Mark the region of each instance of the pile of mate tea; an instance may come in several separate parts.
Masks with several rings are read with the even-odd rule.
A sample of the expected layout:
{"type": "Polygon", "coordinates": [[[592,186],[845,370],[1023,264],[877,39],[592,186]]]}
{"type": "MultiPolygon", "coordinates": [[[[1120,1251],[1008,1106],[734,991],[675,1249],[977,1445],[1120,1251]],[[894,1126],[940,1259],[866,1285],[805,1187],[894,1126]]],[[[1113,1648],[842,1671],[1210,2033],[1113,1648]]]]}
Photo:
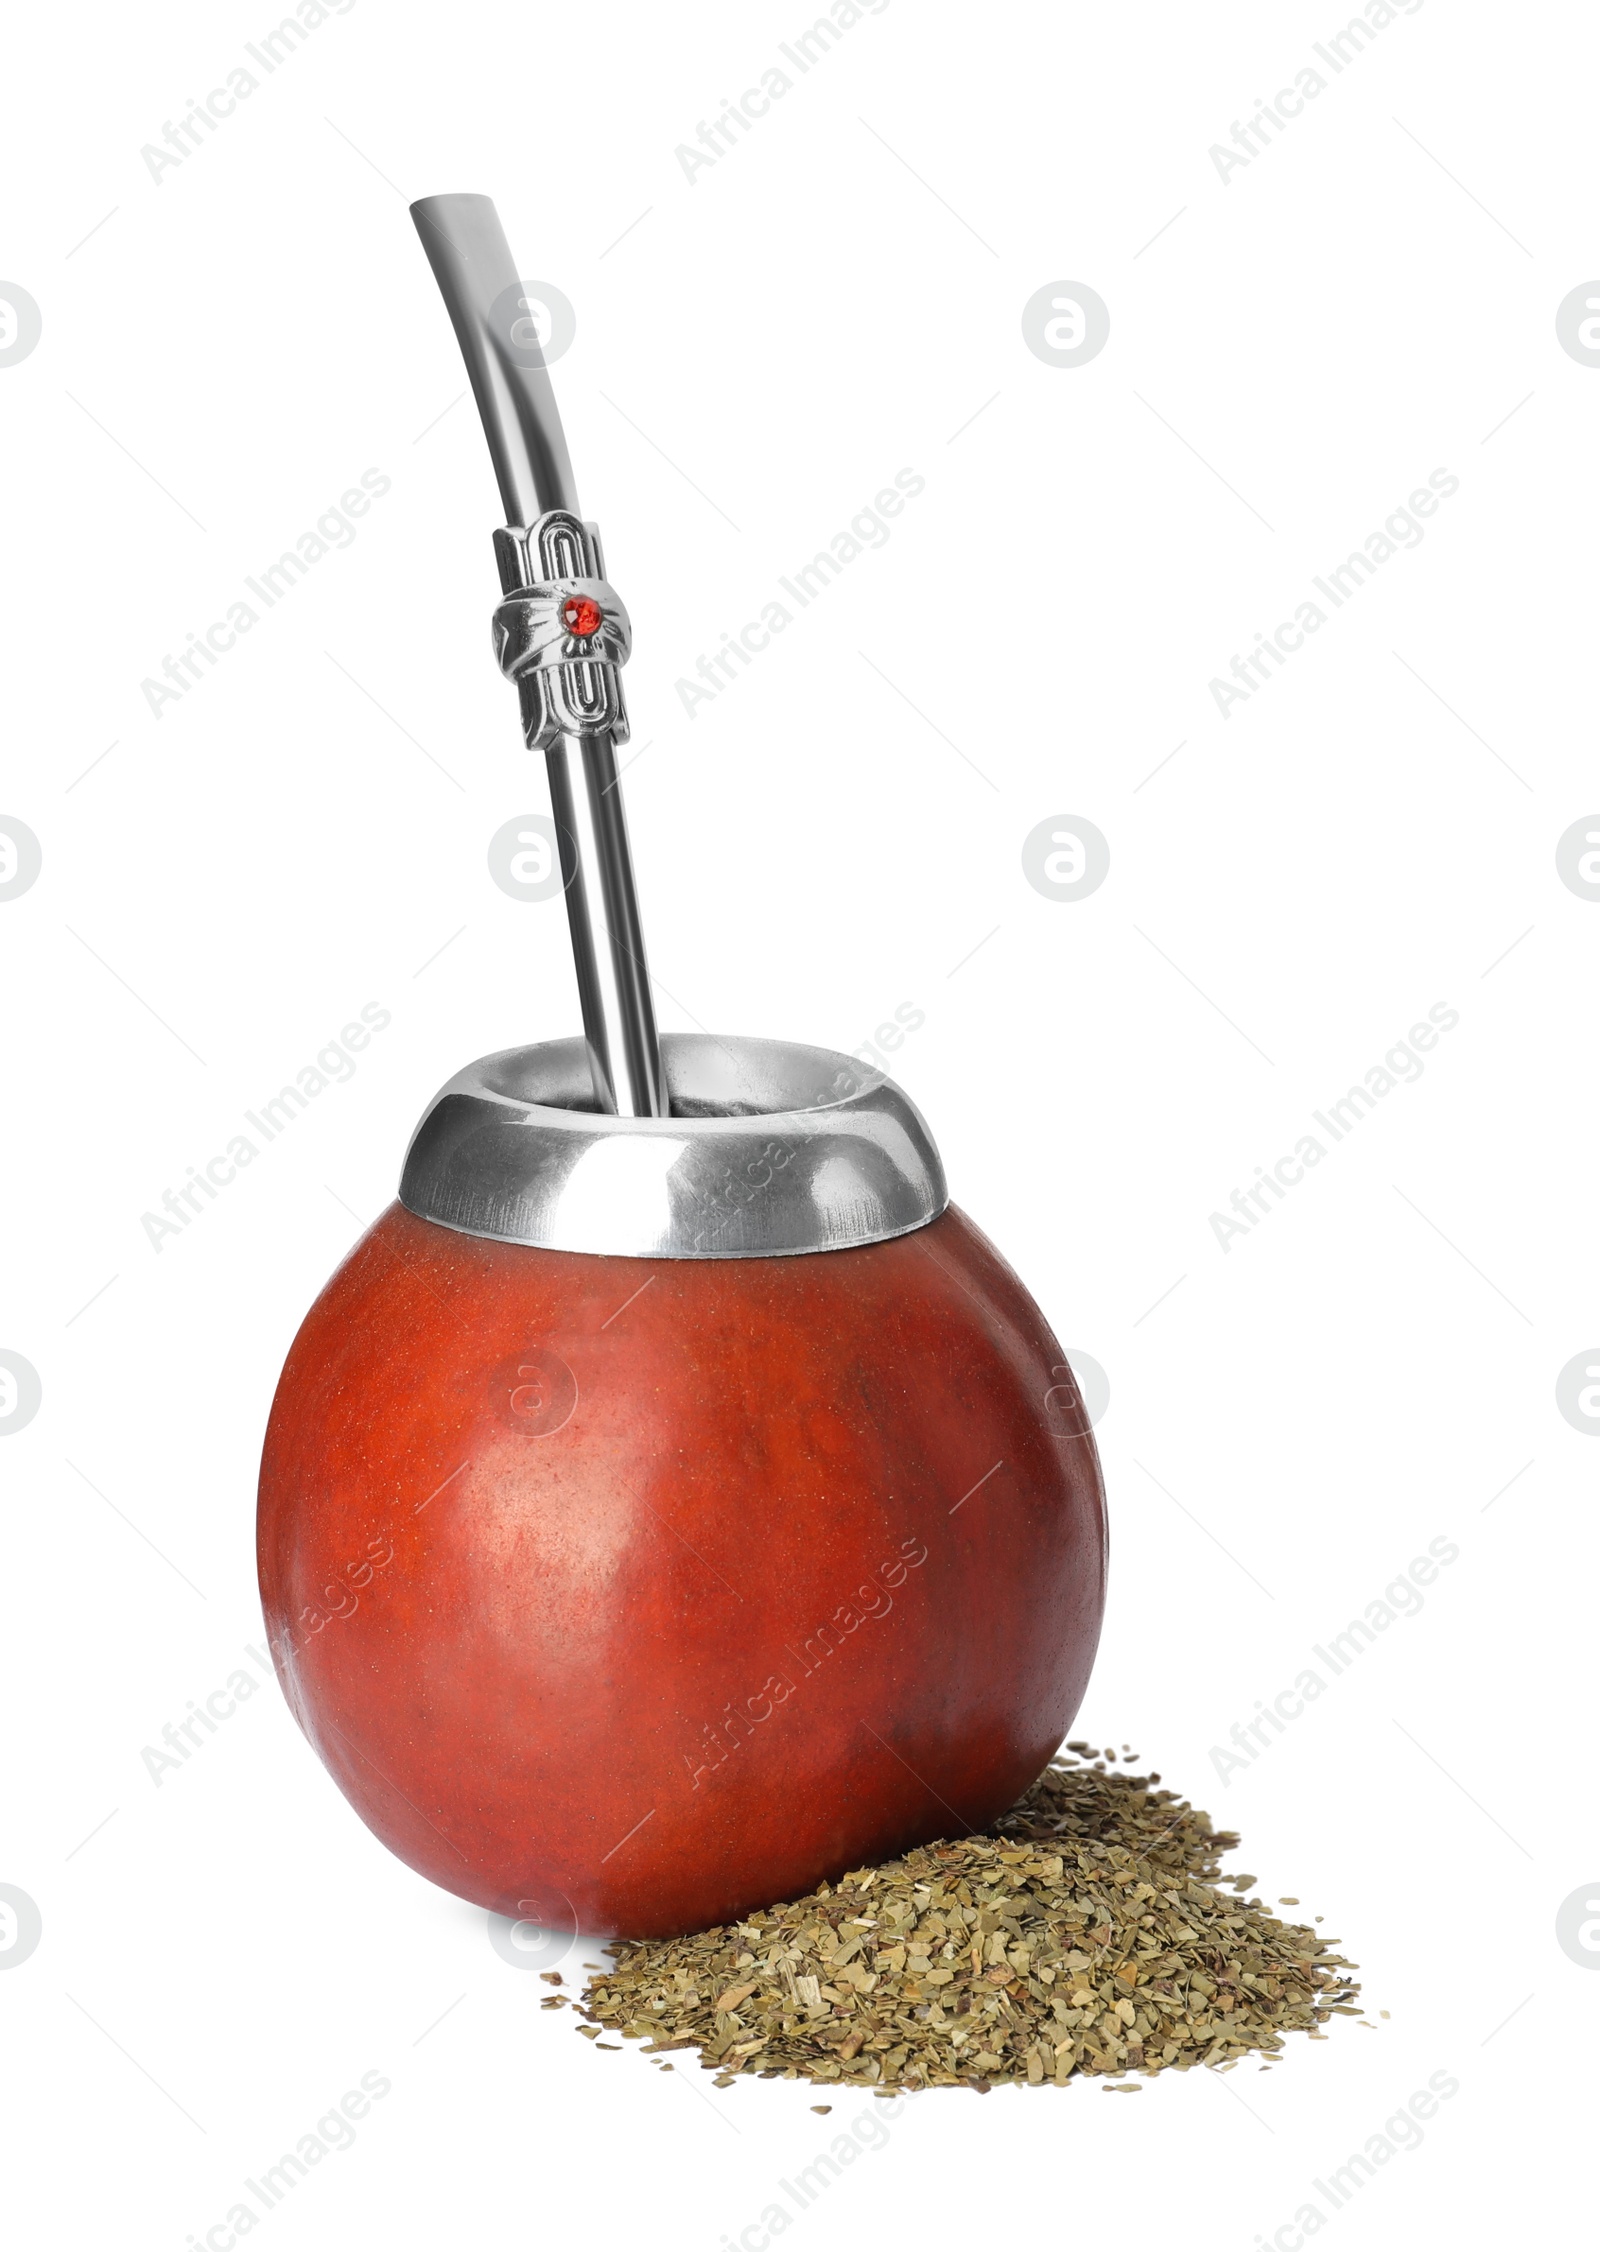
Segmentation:
{"type": "Polygon", "coordinates": [[[1278,2055],[1290,2030],[1317,2031],[1331,2015],[1358,2015],[1350,1964],[1307,1924],[1282,1922],[1248,1892],[1254,1877],[1221,1878],[1221,1857],[1240,1842],[1151,1776],[1116,1771],[1112,1755],[1072,1743],[989,1833],[930,1844],[882,1866],[854,1870],[803,1898],[685,1938],[613,1944],[613,1965],[592,1978],[580,2008],[590,2040],[608,2028],[648,2042],[647,2055],[693,2049],[726,2086],[737,2073],[898,2090],[1103,2078],[1110,2089],[1135,2093],[1141,2075],[1278,2055]]]}

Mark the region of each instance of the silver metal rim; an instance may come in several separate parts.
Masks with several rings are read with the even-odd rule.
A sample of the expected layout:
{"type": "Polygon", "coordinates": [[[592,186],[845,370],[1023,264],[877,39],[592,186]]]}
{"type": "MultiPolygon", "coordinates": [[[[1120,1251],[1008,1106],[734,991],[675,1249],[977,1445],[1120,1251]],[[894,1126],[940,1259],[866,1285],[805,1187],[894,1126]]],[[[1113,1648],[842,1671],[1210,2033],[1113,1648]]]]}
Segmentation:
{"type": "Polygon", "coordinates": [[[660,1118],[620,1116],[596,1111],[586,1042],[574,1038],[500,1052],[470,1065],[445,1084],[428,1107],[407,1151],[399,1197],[411,1212],[459,1233],[538,1248],[603,1255],[690,1259],[778,1257],[863,1246],[909,1233],[937,1217],[949,1202],[943,1168],[925,1121],[902,1089],[847,1054],[782,1041],[669,1033],[661,1047],[672,1115],[660,1118]]]}

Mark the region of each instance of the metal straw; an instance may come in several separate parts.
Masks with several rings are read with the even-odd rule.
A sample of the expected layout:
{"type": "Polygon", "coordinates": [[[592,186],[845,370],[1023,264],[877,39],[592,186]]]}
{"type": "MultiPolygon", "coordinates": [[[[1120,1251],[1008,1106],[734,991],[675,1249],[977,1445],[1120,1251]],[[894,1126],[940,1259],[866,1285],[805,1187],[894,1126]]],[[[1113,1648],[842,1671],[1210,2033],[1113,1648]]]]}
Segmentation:
{"type": "MultiPolygon", "coordinates": [[[[606,1113],[651,1117],[669,1114],[617,767],[615,729],[601,726],[556,735],[545,747],[580,1001],[597,1107],[606,1113]],[[582,768],[583,787],[575,786],[574,768],[582,768]]],[[[493,202],[482,195],[447,195],[422,198],[410,209],[460,344],[491,455],[509,528],[523,534],[551,510],[580,514],[575,482],[548,372],[532,336],[526,300],[493,202]]],[[[529,582],[517,541],[497,535],[503,590],[509,596],[529,582]]]]}

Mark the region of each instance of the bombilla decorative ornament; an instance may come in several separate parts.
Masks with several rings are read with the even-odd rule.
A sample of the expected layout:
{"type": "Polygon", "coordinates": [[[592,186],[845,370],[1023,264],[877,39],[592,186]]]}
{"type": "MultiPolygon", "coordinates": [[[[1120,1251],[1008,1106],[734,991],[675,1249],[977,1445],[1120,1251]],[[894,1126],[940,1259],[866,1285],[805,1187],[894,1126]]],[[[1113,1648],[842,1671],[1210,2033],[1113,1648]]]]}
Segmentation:
{"type": "Polygon", "coordinates": [[[598,529],[566,511],[552,510],[527,529],[502,528],[495,533],[495,550],[506,595],[493,617],[495,652],[503,673],[520,687],[525,742],[530,750],[548,751],[559,737],[608,735],[618,745],[628,740],[629,730],[619,671],[631,651],[631,625],[619,597],[605,579],[598,529]]]}
{"type": "Polygon", "coordinates": [[[632,643],[627,611],[606,579],[597,526],[580,518],[570,458],[533,321],[493,204],[480,195],[423,198],[411,211],[462,349],[507,515],[493,539],[503,598],[493,618],[494,649],[502,670],[518,687],[526,745],[546,756],[594,1100],[603,1113],[663,1117],[669,1110],[615,753],[629,733],[620,675],[632,643]]]}

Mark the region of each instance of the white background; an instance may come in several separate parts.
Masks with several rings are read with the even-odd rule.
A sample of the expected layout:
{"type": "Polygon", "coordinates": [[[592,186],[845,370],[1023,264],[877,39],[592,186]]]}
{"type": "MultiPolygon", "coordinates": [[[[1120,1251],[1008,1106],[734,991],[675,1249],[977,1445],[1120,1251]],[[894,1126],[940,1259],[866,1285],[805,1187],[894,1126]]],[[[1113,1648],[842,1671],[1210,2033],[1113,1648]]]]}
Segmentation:
{"type": "Polygon", "coordinates": [[[1103,1364],[1114,1577],[1083,1733],[1136,1750],[1246,1839],[1237,1863],[1340,1933],[1384,2022],[1226,2077],[1168,2075],[1107,2115],[1098,2089],[924,2096],[792,2227],[793,2242],[979,2240],[998,2229],[1289,2250],[1296,2208],[1436,2070],[1460,2092],[1326,2227],[1377,2246],[1495,2241],[1549,2227],[1581,2121],[1595,1982],[1556,1943],[1557,1908],[1600,1872],[1587,1761],[1594,1439],[1557,1413],[1557,1373],[1596,1340],[1592,1058],[1599,907],[1558,880],[1555,841],[1598,804],[1592,654],[1598,373],[1557,344],[1556,305],[1599,271],[1594,23],[1579,7],[1416,6],[1225,184],[1208,153],[1346,20],[1335,5],[958,8],[891,0],[690,184],[673,152],[811,21],[804,6],[355,5],[332,19],[158,185],[139,152],[273,28],[270,7],[35,10],[10,35],[0,272],[42,307],[40,346],[0,375],[5,441],[6,813],[41,838],[43,875],[0,909],[9,1094],[0,1342],[39,1370],[43,1407],[3,1448],[8,1767],[1,1877],[39,1904],[43,1942],[3,1978],[5,2182],[27,2244],[184,2247],[368,2070],[393,2083],[358,2135],[258,2224],[272,2244],[736,2243],[832,2132],[803,2085],[737,2085],[592,2052],[489,1945],[483,1916],[389,1859],[333,1790],[272,1688],[155,1787],[140,1754],[260,1643],[251,1536],[255,1459],[277,1369],[304,1308],[393,1187],[406,1137],[436,1084],[478,1053],[576,1029],[563,915],[491,886],[488,836],[546,800],[488,653],[493,482],[406,199],[465,188],[494,194],[525,273],[559,285],[579,319],[555,378],[583,491],[636,624],[630,809],[663,1023],[857,1046],[904,1001],[927,1015],[893,1064],[938,1134],[956,1196],[1020,1267],[1063,1340],[1103,1364]],[[689,719],[674,686],[905,466],[927,491],[724,695],[689,719]],[[393,1015],[360,1064],[158,1253],[140,1221],[370,1000],[393,1015]],[[191,693],[153,717],[140,686],[371,466],[393,490],[191,693]],[[1207,687],[1440,467],[1460,490],[1265,688],[1222,718],[1207,687]],[[1247,1236],[1222,1249],[1208,1220],[1440,1001],[1460,1025],[1247,1236]],[[1440,1535],[1460,1551],[1429,1592],[1244,1771],[1220,1779],[1211,1753],[1440,1535]],[[1022,838],[1053,815],[1089,818],[1110,840],[1110,877],[1081,902],[1042,898],[1022,877],[1022,838]],[[1090,284],[1111,308],[1106,350],[1065,370],[1026,349],[1022,305],[1058,278],[1090,284]]]}

